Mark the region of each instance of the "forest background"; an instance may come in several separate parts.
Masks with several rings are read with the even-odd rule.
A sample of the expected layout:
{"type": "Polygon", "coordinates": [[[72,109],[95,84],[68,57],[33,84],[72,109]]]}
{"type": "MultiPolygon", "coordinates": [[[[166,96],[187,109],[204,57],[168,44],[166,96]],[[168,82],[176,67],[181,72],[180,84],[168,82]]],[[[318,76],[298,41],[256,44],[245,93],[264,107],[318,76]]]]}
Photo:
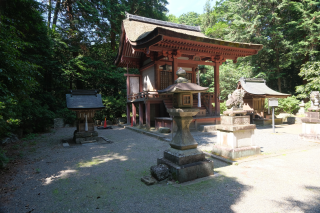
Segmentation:
{"type": "MultiPolygon", "coordinates": [[[[239,59],[235,65],[229,60],[220,67],[220,77],[221,97],[226,99],[228,94],[235,89],[236,84],[240,77],[264,77],[268,86],[280,92],[297,95],[287,101],[297,104],[298,99],[306,98],[311,90],[320,90],[320,45],[320,2],[316,0],[228,0],[220,1],[213,5],[208,0],[204,7],[203,15],[190,12],[177,17],[169,13],[167,0],[47,0],[43,2],[32,0],[0,0],[0,138],[21,129],[25,134],[44,130],[51,126],[55,117],[63,117],[66,123],[73,123],[75,115],[66,108],[65,95],[69,89],[98,89],[102,95],[106,108],[99,116],[106,116],[110,119],[125,116],[126,92],[125,69],[116,67],[114,63],[121,30],[121,22],[125,17],[125,11],[137,15],[194,26],[200,26],[204,34],[210,37],[233,41],[262,44],[264,48],[256,55],[239,59]]],[[[205,67],[209,70],[201,76],[201,85],[210,87],[213,92],[213,67],[205,67]]],[[[133,68],[129,73],[138,73],[133,68]]]]}

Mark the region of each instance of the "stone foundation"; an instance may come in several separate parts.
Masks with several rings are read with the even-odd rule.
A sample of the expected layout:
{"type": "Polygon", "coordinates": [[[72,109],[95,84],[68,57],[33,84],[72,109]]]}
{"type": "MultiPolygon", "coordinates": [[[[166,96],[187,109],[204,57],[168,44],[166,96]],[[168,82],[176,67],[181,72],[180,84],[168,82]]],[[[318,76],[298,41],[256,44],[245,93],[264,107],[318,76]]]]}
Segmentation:
{"type": "Polygon", "coordinates": [[[213,175],[214,171],[214,166],[212,161],[206,159],[204,153],[197,149],[179,150],[171,148],[164,152],[164,157],[157,160],[157,164],[165,164],[168,166],[173,178],[181,183],[193,180],[211,175],[213,175]]]}
{"type": "Polygon", "coordinates": [[[301,139],[311,141],[319,142],[320,140],[320,112],[307,112],[306,115],[306,117],[302,118],[301,119],[303,123],[302,124],[302,134],[299,135],[301,139]]]}
{"type": "Polygon", "coordinates": [[[89,132],[79,132],[76,130],[75,130],[73,139],[75,143],[79,144],[84,143],[96,141],[98,141],[99,137],[98,138],[98,133],[97,131],[89,132]]]}
{"type": "Polygon", "coordinates": [[[224,146],[215,145],[213,148],[212,153],[216,155],[222,156],[231,159],[235,159],[250,156],[255,155],[259,155],[261,152],[260,147],[254,146],[250,146],[232,149],[224,146]]]}
{"type": "Polygon", "coordinates": [[[217,125],[216,128],[218,130],[217,135],[217,145],[214,146],[212,150],[214,154],[222,156],[228,158],[232,159],[254,155],[260,154],[260,147],[255,146],[253,139],[254,131],[257,125],[253,124],[250,124],[250,116],[221,116],[221,125],[217,125]]]}

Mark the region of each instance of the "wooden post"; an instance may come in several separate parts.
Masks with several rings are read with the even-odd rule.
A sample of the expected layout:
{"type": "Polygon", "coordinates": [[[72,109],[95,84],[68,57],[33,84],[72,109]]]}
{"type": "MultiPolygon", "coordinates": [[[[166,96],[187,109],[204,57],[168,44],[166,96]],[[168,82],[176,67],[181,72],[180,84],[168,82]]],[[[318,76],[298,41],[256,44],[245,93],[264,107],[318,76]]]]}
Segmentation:
{"type": "Polygon", "coordinates": [[[149,130],[151,125],[150,116],[150,102],[146,102],[145,105],[145,109],[146,123],[146,129],[149,130]]]}
{"type": "Polygon", "coordinates": [[[139,126],[142,127],[143,125],[143,102],[139,102],[139,126]]]}
{"type": "Polygon", "coordinates": [[[155,63],[154,65],[155,75],[155,86],[156,88],[154,89],[159,90],[160,90],[160,77],[159,64],[155,63]]]}
{"type": "Polygon", "coordinates": [[[127,124],[130,124],[130,106],[127,102],[127,124]]]}
{"type": "Polygon", "coordinates": [[[219,84],[219,69],[220,63],[216,62],[214,68],[214,88],[215,98],[214,96],[215,102],[215,115],[218,116],[220,115],[220,104],[219,97],[220,93],[219,84]]]}
{"type": "Polygon", "coordinates": [[[132,108],[133,120],[133,124],[135,127],[136,123],[136,107],[134,103],[132,103],[132,108]]]}
{"type": "Polygon", "coordinates": [[[212,102],[211,93],[209,93],[209,115],[212,115],[212,102]]]}
{"type": "Polygon", "coordinates": [[[172,66],[172,82],[173,80],[172,84],[174,84],[174,82],[178,77],[176,74],[176,73],[178,69],[177,57],[173,57],[172,66]]]}
{"type": "Polygon", "coordinates": [[[196,80],[196,71],[195,73],[196,67],[192,67],[192,83],[197,83],[196,80]]]}

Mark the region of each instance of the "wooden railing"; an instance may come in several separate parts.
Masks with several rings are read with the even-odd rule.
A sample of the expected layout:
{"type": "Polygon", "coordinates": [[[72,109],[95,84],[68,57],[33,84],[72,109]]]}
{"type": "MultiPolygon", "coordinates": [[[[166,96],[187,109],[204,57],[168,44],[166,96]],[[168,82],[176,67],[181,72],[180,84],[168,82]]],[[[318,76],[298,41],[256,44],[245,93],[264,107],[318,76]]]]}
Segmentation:
{"type": "Polygon", "coordinates": [[[143,91],[145,92],[134,93],[136,94],[131,94],[127,96],[127,101],[130,102],[138,101],[142,101],[146,99],[162,98],[163,99],[172,98],[172,94],[159,94],[158,92],[154,91],[143,91]]]}

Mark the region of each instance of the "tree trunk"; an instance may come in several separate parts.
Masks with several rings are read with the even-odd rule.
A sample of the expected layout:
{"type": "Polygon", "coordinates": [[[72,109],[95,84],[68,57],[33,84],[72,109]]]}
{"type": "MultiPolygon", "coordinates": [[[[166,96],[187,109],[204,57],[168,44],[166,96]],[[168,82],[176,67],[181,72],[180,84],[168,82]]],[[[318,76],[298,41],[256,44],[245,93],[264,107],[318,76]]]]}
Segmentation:
{"type": "Polygon", "coordinates": [[[48,5],[48,29],[50,29],[51,19],[51,13],[52,6],[51,2],[52,4],[51,0],[49,0],[48,5]]]}
{"type": "Polygon", "coordinates": [[[52,28],[55,29],[58,16],[58,14],[60,10],[60,6],[61,0],[57,0],[56,3],[54,14],[52,28]]]}

